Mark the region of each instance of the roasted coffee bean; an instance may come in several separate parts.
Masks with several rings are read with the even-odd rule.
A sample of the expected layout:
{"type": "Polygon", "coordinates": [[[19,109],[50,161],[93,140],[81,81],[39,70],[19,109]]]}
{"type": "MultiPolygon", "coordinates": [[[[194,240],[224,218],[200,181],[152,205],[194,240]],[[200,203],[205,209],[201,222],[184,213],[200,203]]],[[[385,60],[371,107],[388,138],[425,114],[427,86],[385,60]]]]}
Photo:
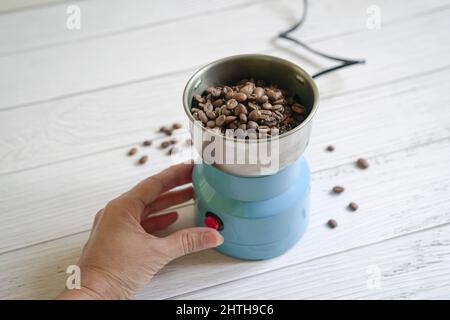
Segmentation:
{"type": "Polygon", "coordinates": [[[331,152],[333,152],[335,150],[334,146],[330,145],[328,145],[326,149],[326,151],[331,152]]]}
{"type": "Polygon", "coordinates": [[[247,128],[247,124],[246,123],[242,123],[239,125],[239,129],[244,130],[244,132],[247,128]]]}
{"type": "Polygon", "coordinates": [[[232,91],[230,91],[225,94],[225,99],[228,100],[232,99],[233,98],[235,93],[232,91]]]}
{"type": "Polygon", "coordinates": [[[214,128],[216,126],[216,122],[212,120],[211,120],[207,122],[206,125],[206,126],[210,128],[214,128]]]}
{"type": "Polygon", "coordinates": [[[245,114],[246,116],[247,112],[247,108],[242,104],[238,104],[238,105],[235,109],[234,111],[236,115],[245,114]]]}
{"type": "Polygon", "coordinates": [[[252,111],[251,111],[248,117],[248,120],[253,121],[257,121],[261,118],[261,114],[259,110],[254,110],[252,111]]]}
{"type": "Polygon", "coordinates": [[[332,188],[333,193],[334,193],[338,194],[343,192],[344,191],[344,187],[340,186],[336,186],[332,188]]]}
{"type": "Polygon", "coordinates": [[[210,110],[206,111],[206,115],[209,119],[214,120],[215,120],[217,116],[215,112],[213,111],[208,111],[210,110]]]}
{"type": "Polygon", "coordinates": [[[204,98],[200,95],[194,95],[194,100],[199,103],[201,103],[205,102],[204,98]]]}
{"type": "Polygon", "coordinates": [[[305,108],[301,105],[299,104],[295,104],[291,106],[292,110],[293,111],[300,114],[305,112],[305,108]]]}
{"type": "Polygon", "coordinates": [[[227,109],[232,110],[230,109],[235,109],[238,105],[238,101],[235,99],[231,99],[227,101],[226,105],[227,109]]]}
{"type": "Polygon", "coordinates": [[[264,94],[264,89],[261,87],[257,87],[253,90],[253,94],[254,94],[256,98],[259,98],[263,96],[264,94]]]}
{"type": "Polygon", "coordinates": [[[168,155],[172,155],[178,152],[178,148],[176,147],[172,147],[172,149],[171,147],[167,153],[168,155]]]}
{"type": "Polygon", "coordinates": [[[247,100],[247,95],[245,93],[239,92],[235,94],[234,94],[233,98],[239,102],[243,102],[247,100]]]}
{"type": "Polygon", "coordinates": [[[283,109],[283,105],[279,104],[276,104],[272,106],[272,110],[277,111],[283,109]]]}
{"type": "Polygon", "coordinates": [[[165,126],[161,126],[163,127],[160,127],[159,132],[163,132],[164,133],[169,130],[171,130],[165,126]]]}
{"type": "Polygon", "coordinates": [[[218,88],[211,87],[207,89],[207,92],[211,94],[212,96],[217,98],[218,97],[221,95],[221,91],[223,91],[219,88],[218,88]]]}
{"type": "Polygon", "coordinates": [[[254,110],[257,110],[258,108],[258,106],[256,104],[249,102],[248,105],[249,110],[250,108],[250,112],[254,110]]]}
{"type": "Polygon", "coordinates": [[[280,90],[272,90],[270,89],[266,91],[266,94],[271,101],[274,101],[281,98],[282,94],[280,90]]]}
{"type": "Polygon", "coordinates": [[[134,147],[130,149],[127,154],[128,156],[132,156],[136,154],[138,150],[136,150],[138,149],[134,147]]]}
{"type": "Polygon", "coordinates": [[[208,122],[208,118],[204,112],[203,111],[199,111],[198,113],[198,117],[201,122],[205,124],[208,122]]]}
{"type": "Polygon", "coordinates": [[[174,124],[173,122],[172,129],[176,129],[174,130],[182,128],[182,124],[177,122],[175,122],[174,124]]]}
{"type": "Polygon", "coordinates": [[[331,220],[328,220],[327,224],[329,228],[330,227],[332,229],[336,228],[338,225],[337,221],[333,219],[329,219],[331,220]]]}
{"type": "Polygon", "coordinates": [[[262,95],[262,96],[257,98],[256,101],[257,103],[261,104],[265,103],[269,101],[269,99],[267,95],[262,95]]]}
{"type": "Polygon", "coordinates": [[[203,111],[205,112],[209,111],[213,111],[214,109],[213,105],[209,102],[208,102],[204,104],[203,107],[203,111]]]}
{"type": "Polygon", "coordinates": [[[369,163],[366,159],[362,158],[359,158],[356,162],[356,166],[361,169],[367,169],[369,167],[369,163]]]}
{"type": "Polygon", "coordinates": [[[359,206],[354,202],[350,202],[348,206],[349,210],[354,211],[358,210],[359,206]]]}
{"type": "Polygon", "coordinates": [[[247,96],[251,95],[253,92],[254,88],[254,84],[251,84],[249,83],[247,84],[243,87],[239,91],[247,96]]]}
{"type": "Polygon", "coordinates": [[[240,122],[244,124],[247,123],[247,118],[246,114],[242,113],[239,115],[240,122]]]}
{"type": "Polygon", "coordinates": [[[224,104],[224,100],[222,99],[218,99],[214,101],[213,104],[213,105],[215,108],[220,107],[224,104]]]}
{"type": "Polygon", "coordinates": [[[173,140],[170,140],[170,142],[172,145],[177,143],[179,142],[175,139],[171,139],[173,140]]]}
{"type": "Polygon", "coordinates": [[[171,144],[171,142],[169,141],[165,141],[161,143],[160,146],[161,149],[164,149],[170,146],[171,144]]]}
{"type": "Polygon", "coordinates": [[[149,156],[145,155],[143,156],[138,160],[138,164],[142,165],[146,163],[148,159],[148,157],[149,156]]]}
{"type": "Polygon", "coordinates": [[[263,104],[262,107],[262,108],[266,110],[270,110],[272,109],[272,105],[269,103],[267,102],[263,104]]]}
{"type": "Polygon", "coordinates": [[[151,140],[147,140],[143,141],[142,145],[145,146],[149,146],[153,143],[152,142],[151,140]]]}
{"type": "Polygon", "coordinates": [[[217,117],[215,121],[215,122],[218,127],[222,127],[224,125],[226,118],[226,116],[224,115],[220,115],[222,116],[217,117]]]}
{"type": "Polygon", "coordinates": [[[248,121],[247,124],[247,128],[250,129],[257,129],[258,127],[258,126],[257,122],[252,121],[248,121]]]}
{"type": "Polygon", "coordinates": [[[225,123],[230,123],[236,120],[238,118],[235,116],[227,116],[225,120],[225,123]]]}

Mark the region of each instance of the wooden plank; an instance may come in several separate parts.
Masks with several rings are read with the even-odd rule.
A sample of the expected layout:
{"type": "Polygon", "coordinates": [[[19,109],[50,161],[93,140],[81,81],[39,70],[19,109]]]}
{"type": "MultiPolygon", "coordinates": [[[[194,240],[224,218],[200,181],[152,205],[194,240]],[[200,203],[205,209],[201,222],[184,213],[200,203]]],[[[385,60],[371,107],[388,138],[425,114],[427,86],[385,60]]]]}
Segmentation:
{"type": "MultiPolygon", "coordinates": [[[[215,299],[370,299],[448,299],[450,295],[450,225],[416,233],[377,244],[322,258],[255,276],[227,283],[196,292],[178,296],[177,299],[207,299],[211,297],[215,299]]],[[[138,298],[147,298],[143,292],[138,298]]]]}
{"type": "MultiPolygon", "coordinates": [[[[117,35],[110,37],[97,38],[93,41],[84,41],[11,56],[0,57],[0,108],[9,108],[60,98],[87,91],[156,78],[161,75],[194,68],[207,62],[224,56],[242,53],[267,51],[273,48],[273,35],[290,24],[290,9],[280,2],[261,3],[235,11],[219,11],[193,19],[117,35]],[[252,42],[246,37],[239,36],[242,26],[235,21],[245,21],[246,34],[252,34],[252,42]],[[196,41],[198,30],[202,30],[202,38],[209,41],[196,41]]],[[[422,71],[434,69],[443,65],[442,59],[449,50],[446,31],[450,23],[446,17],[446,6],[432,14],[427,10],[425,15],[399,23],[388,25],[375,32],[357,24],[356,35],[346,33],[345,37],[337,37],[316,43],[317,47],[329,52],[338,52],[342,55],[365,56],[374,64],[376,72],[392,69],[405,76],[417,73],[417,69],[409,66],[420,66],[422,71]],[[408,64],[402,63],[410,48],[415,48],[414,54],[410,54],[408,64]],[[377,49],[388,45],[384,51],[377,49]],[[397,52],[394,57],[389,52],[397,52]],[[412,32],[416,37],[409,37],[412,32]],[[436,58],[437,51],[440,56],[436,58]]],[[[336,75],[330,80],[335,92],[347,88],[355,74],[351,70],[343,81],[336,75]]],[[[320,34],[314,33],[304,37],[305,42],[331,35],[323,30],[320,34]]],[[[332,21],[331,16],[323,16],[322,20],[316,19],[322,26],[327,25],[332,21]]],[[[345,13],[350,16],[354,14],[360,16],[362,12],[358,11],[354,13],[345,13]]],[[[320,69],[315,58],[313,64],[320,69]]],[[[301,63],[310,70],[306,63],[301,63]]]]}
{"type": "MultiPolygon", "coordinates": [[[[447,196],[450,185],[450,181],[444,178],[450,175],[448,163],[450,152],[450,138],[432,144],[370,159],[370,170],[362,171],[350,164],[318,172],[313,175],[312,204],[311,222],[308,231],[300,243],[284,255],[268,261],[248,262],[226,257],[214,251],[198,253],[174,261],[158,274],[140,295],[146,298],[167,298],[308,261],[388,239],[445,224],[450,223],[450,200],[447,196]],[[346,186],[346,192],[337,197],[330,197],[328,189],[337,184],[346,186]],[[324,225],[331,216],[339,221],[339,228],[331,230],[324,225]],[[349,201],[357,201],[361,208],[356,212],[348,212],[345,207],[349,201]]],[[[86,232],[0,255],[0,285],[3,289],[1,298],[51,298],[59,292],[64,284],[65,275],[60,273],[67,265],[75,263],[80,249],[87,236],[86,232]]],[[[53,217],[50,223],[41,218],[26,217],[19,219],[34,227],[29,230],[15,225],[18,219],[8,223],[10,229],[21,229],[21,237],[36,237],[32,230],[38,230],[40,235],[62,229],[65,236],[70,232],[70,225],[85,221],[91,220],[95,210],[78,210],[78,219],[68,219],[67,211],[73,211],[72,203],[68,203],[60,213],[64,218],[53,217]]],[[[191,207],[182,209],[182,226],[192,224],[191,207]]],[[[92,185],[84,185],[93,198],[98,197],[92,185]]],[[[1,242],[16,240],[10,234],[5,238],[3,229],[1,242]]],[[[59,194],[54,194],[59,203],[64,203],[59,194]]],[[[65,185],[65,178],[61,173],[61,188],[65,185]]],[[[109,187],[101,182],[94,187],[109,187]]],[[[72,180],[65,191],[72,186],[77,182],[72,180]]],[[[45,212],[38,207],[34,212],[45,212]]],[[[91,181],[97,181],[98,177],[93,176],[91,181]]],[[[84,203],[84,200],[77,199],[77,203],[84,203]]]]}
{"type": "MultiPolygon", "coordinates": [[[[149,149],[141,147],[141,151],[150,155],[150,161],[148,165],[138,168],[134,163],[138,157],[130,158],[124,156],[130,146],[120,146],[105,152],[93,152],[88,156],[56,163],[52,165],[13,173],[0,176],[0,251],[13,249],[88,229],[92,215],[109,200],[133,185],[139,180],[169,165],[171,159],[156,147],[164,138],[160,136],[149,149]],[[41,224],[46,231],[35,227],[41,224]]],[[[316,118],[312,141],[306,153],[314,172],[350,163],[360,156],[371,157],[441,140],[450,137],[448,106],[450,97],[441,94],[450,76],[448,72],[443,71],[432,75],[415,78],[399,83],[333,98],[323,102],[316,118]],[[336,146],[336,151],[332,154],[324,153],[324,147],[330,143],[336,146]],[[357,111],[363,106],[364,112],[357,111]]],[[[187,130],[179,132],[178,140],[183,141],[188,137],[187,130]]],[[[115,115],[121,120],[128,116],[126,112],[115,115]]],[[[42,147],[42,152],[50,152],[50,148],[42,147]]],[[[86,122],[97,121],[98,113],[96,116],[86,122]]],[[[143,119],[134,113],[132,118],[143,119]]],[[[66,150],[75,145],[80,143],[71,143],[66,150]]],[[[113,132],[121,131],[116,126],[113,132]]],[[[113,136],[115,140],[121,134],[113,136]]],[[[183,146],[184,151],[190,150],[183,146]]],[[[68,124],[73,121],[65,120],[68,124]]]]}
{"type": "MultiPolygon", "coordinates": [[[[191,72],[177,74],[152,80],[48,102],[28,108],[17,108],[1,112],[0,141],[0,174],[44,165],[110,149],[133,144],[142,139],[154,137],[156,128],[161,124],[185,120],[181,105],[181,91],[191,72]]],[[[354,67],[344,71],[318,79],[322,100],[320,109],[327,110],[337,103],[341,105],[354,98],[363,103],[366,90],[361,95],[345,96],[341,99],[328,102],[325,98],[350,91],[384,84],[382,95],[387,89],[390,93],[389,100],[395,100],[401,107],[397,117],[389,117],[389,113],[375,114],[390,123],[402,118],[402,112],[406,111],[410,115],[402,119],[418,116],[415,120],[420,121],[422,116],[408,111],[408,106],[403,102],[416,103],[420,110],[430,105],[427,96],[416,93],[410,100],[402,83],[392,83],[409,76],[417,77],[436,68],[445,68],[441,71],[445,73],[447,60],[442,58],[443,53],[450,52],[450,45],[448,41],[441,45],[441,50],[435,50],[431,42],[437,45],[446,29],[440,29],[441,22],[446,20],[450,28],[450,20],[431,16],[423,17],[426,26],[437,29],[432,32],[414,21],[397,26],[386,27],[380,32],[384,34],[364,41],[365,33],[356,34],[329,41],[334,43],[341,42],[350,46],[354,43],[364,44],[367,40],[369,59],[369,64],[363,67],[354,67]],[[408,57],[400,60],[390,56],[384,52],[398,52],[408,57]],[[416,30],[414,38],[406,35],[412,30],[416,30]],[[397,92],[403,92],[402,99],[396,98],[397,92]],[[431,45],[424,46],[419,43],[427,43],[431,45]],[[413,46],[416,50],[410,53],[413,46]],[[378,50],[381,46],[386,50],[378,50]],[[399,36],[404,37],[400,42],[399,36]]],[[[411,82],[414,87],[422,86],[429,91],[432,99],[443,99],[432,103],[443,105],[448,97],[440,95],[437,89],[426,82],[431,81],[442,90],[445,84],[438,79],[427,78],[422,82],[411,82]]],[[[289,58],[296,63],[301,63],[301,58],[279,50],[275,54],[289,58]]],[[[359,122],[353,122],[351,126],[342,124],[339,130],[351,130],[359,122]]],[[[415,135],[421,142],[426,136],[420,131],[416,131],[415,135]]],[[[373,122],[370,127],[384,125],[380,122],[373,124],[378,119],[364,118],[373,122]]],[[[419,126],[409,126],[404,122],[406,130],[419,130],[419,126]]],[[[354,115],[352,111],[338,121],[342,122],[354,115]]],[[[387,101],[378,101],[379,106],[372,106],[378,109],[385,105],[387,101]]],[[[397,140],[393,135],[389,141],[394,147],[397,140]]],[[[328,117],[326,126],[337,120],[328,117]]],[[[445,121],[440,114],[434,117],[439,121],[445,121]]],[[[377,88],[368,93],[377,96],[377,88]]],[[[328,137],[330,144],[335,139],[328,137]]],[[[313,147],[324,147],[312,143],[313,147]]],[[[390,147],[387,142],[382,148],[390,147]]],[[[324,117],[328,116],[328,112],[324,113],[324,117]]],[[[432,127],[433,123],[426,123],[432,127]]],[[[437,109],[444,112],[442,108],[437,109]]]]}
{"type": "MultiPolygon", "coordinates": [[[[151,1],[141,0],[119,0],[113,1],[101,0],[93,1],[80,1],[56,4],[31,10],[20,11],[0,16],[0,56],[13,54],[66,44],[72,42],[106,36],[110,36],[116,33],[148,28],[161,24],[173,23],[182,19],[188,19],[218,10],[230,10],[254,4],[257,1],[221,0],[213,0],[206,2],[202,0],[174,1],[155,0],[151,1]],[[69,5],[75,5],[80,8],[81,28],[77,30],[69,30],[66,26],[66,22],[69,15],[66,11],[69,5]]],[[[443,4],[436,3],[431,6],[439,6],[443,4]]]]}

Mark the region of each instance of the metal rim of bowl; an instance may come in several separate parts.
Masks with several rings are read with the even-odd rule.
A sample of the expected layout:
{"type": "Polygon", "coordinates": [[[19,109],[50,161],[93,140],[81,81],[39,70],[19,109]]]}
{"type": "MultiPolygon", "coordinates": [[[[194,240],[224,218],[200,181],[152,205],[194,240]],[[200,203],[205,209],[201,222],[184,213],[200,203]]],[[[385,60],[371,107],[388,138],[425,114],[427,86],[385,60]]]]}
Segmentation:
{"type": "MultiPolygon", "coordinates": [[[[183,102],[184,110],[189,119],[192,123],[208,133],[230,141],[236,141],[248,143],[250,142],[254,143],[258,143],[258,139],[245,139],[231,138],[225,135],[216,133],[202,126],[198,122],[193,116],[190,110],[190,103],[188,97],[188,91],[197,79],[204,73],[212,67],[218,64],[232,60],[236,60],[242,58],[254,57],[275,60],[287,65],[296,70],[298,74],[310,83],[314,97],[312,108],[306,119],[299,125],[293,129],[282,134],[276,137],[281,139],[295,133],[304,127],[310,122],[317,110],[318,106],[319,95],[317,87],[311,76],[303,69],[297,65],[287,60],[274,56],[259,54],[243,54],[237,55],[230,56],[211,62],[197,70],[189,79],[183,91],[183,102]]],[[[269,142],[272,138],[272,136],[265,140],[269,142]]]]}

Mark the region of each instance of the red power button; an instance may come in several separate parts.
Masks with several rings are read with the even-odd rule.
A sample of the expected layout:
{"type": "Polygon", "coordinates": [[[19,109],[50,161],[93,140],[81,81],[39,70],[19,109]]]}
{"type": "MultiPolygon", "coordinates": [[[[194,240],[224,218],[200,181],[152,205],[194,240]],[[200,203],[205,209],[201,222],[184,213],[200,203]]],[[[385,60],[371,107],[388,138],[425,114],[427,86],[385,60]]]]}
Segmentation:
{"type": "Polygon", "coordinates": [[[207,213],[205,216],[204,223],[206,226],[217,230],[221,230],[223,227],[221,220],[216,216],[210,213],[207,213]]]}

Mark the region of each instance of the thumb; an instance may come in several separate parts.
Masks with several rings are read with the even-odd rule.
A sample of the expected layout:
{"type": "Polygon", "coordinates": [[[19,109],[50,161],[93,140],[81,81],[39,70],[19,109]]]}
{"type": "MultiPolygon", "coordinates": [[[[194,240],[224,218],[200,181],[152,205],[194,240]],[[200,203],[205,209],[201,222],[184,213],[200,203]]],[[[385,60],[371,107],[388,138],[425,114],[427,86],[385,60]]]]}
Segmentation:
{"type": "Polygon", "coordinates": [[[168,254],[174,259],[191,253],[219,246],[224,240],[221,234],[212,228],[202,227],[194,227],[180,230],[164,238],[168,254]]]}

